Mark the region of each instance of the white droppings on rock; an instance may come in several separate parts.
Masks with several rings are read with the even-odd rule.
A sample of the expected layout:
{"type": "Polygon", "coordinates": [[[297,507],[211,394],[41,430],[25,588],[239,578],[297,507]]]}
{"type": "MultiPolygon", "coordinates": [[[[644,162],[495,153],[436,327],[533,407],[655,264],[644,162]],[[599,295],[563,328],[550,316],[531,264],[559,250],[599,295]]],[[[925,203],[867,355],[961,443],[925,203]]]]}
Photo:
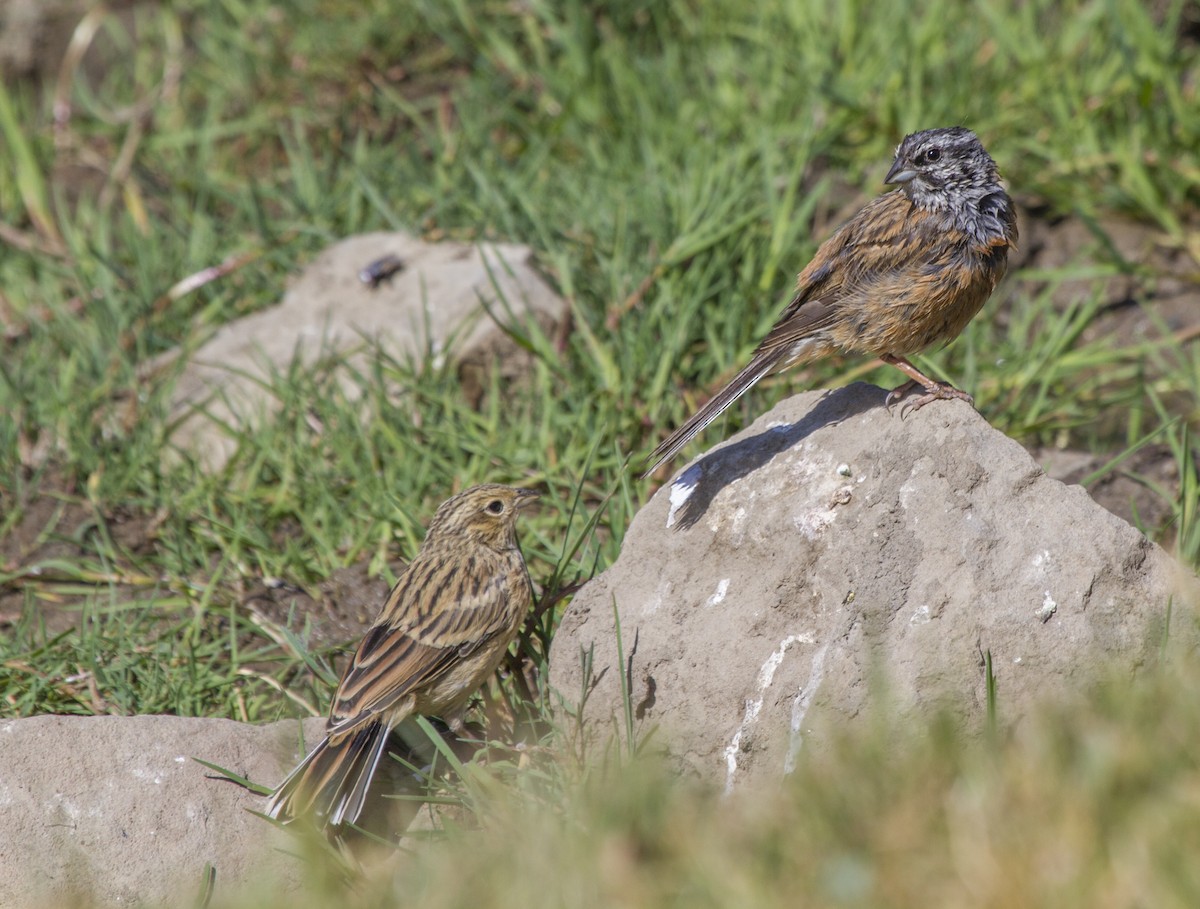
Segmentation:
{"type": "Polygon", "coordinates": [[[707,600],[705,605],[710,606],[714,606],[719,604],[724,601],[730,584],[730,578],[723,578],[718,583],[716,590],[712,596],[707,600]]]}
{"type": "Polygon", "coordinates": [[[726,770],[725,793],[731,793],[737,772],[737,758],[743,737],[750,727],[756,722],[763,706],[766,689],[770,687],[774,677],[788,650],[794,643],[814,643],[812,635],[801,635],[793,634],[784,638],[763,664],[758,674],[756,695],[746,700],[742,722],[724,751],[726,770]]]}
{"type": "Polygon", "coordinates": [[[670,506],[665,526],[669,529],[674,526],[678,510],[686,504],[695,488],[696,483],[699,478],[699,468],[694,465],[682,473],[670,484],[669,497],[670,506]]]}
{"type": "Polygon", "coordinates": [[[802,514],[793,516],[793,525],[806,539],[814,540],[833,522],[836,516],[836,509],[826,508],[812,511],[802,514]]]}
{"type": "Polygon", "coordinates": [[[788,751],[784,761],[784,774],[791,774],[795,768],[795,762],[802,744],[802,725],[815,693],[819,689],[824,678],[824,661],[829,645],[825,643],[813,653],[809,679],[799,692],[793,702],[790,729],[790,735],[788,751]]]}
{"type": "Polygon", "coordinates": [[[650,616],[657,612],[669,596],[671,591],[671,585],[668,580],[664,579],[656,586],[653,596],[644,602],[640,613],[644,617],[650,616]]]}
{"type": "Polygon", "coordinates": [[[730,532],[735,541],[740,542],[744,536],[747,520],[749,514],[747,509],[743,507],[739,507],[733,511],[730,532]]]}

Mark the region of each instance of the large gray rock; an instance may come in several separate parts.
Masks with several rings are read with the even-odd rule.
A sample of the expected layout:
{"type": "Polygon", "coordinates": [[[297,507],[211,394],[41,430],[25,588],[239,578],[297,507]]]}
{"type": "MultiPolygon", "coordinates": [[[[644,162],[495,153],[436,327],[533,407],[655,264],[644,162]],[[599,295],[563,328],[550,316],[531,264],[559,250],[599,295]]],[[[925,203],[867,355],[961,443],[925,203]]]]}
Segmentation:
{"type": "Polygon", "coordinates": [[[804,738],[860,712],[877,697],[898,714],[948,707],[982,729],[987,702],[986,657],[991,655],[1000,721],[1013,722],[1045,693],[1079,690],[1092,667],[1136,669],[1158,653],[1172,596],[1175,635],[1186,639],[1192,628],[1197,592],[1169,556],[1133,528],[1094,503],[1082,489],[1049,479],[1023,449],[962,402],[936,402],[904,419],[883,409],[883,390],[858,383],[838,391],[806,393],[785,401],[744,431],[693,463],[656,494],[630,525],[617,562],[576,594],[553,641],[550,682],[573,712],[583,701],[581,734],[596,744],[627,728],[623,687],[636,734],[661,726],[656,738],[681,767],[732,786],[743,778],[767,779],[788,771],[804,738]],[[614,617],[619,614],[624,663],[618,659],[614,617]]]}
{"type": "MultiPolygon", "coordinates": [[[[215,870],[215,892],[224,899],[232,893],[258,893],[297,886],[302,869],[290,853],[296,849],[292,836],[249,812],[263,810],[264,800],[192,760],[198,757],[265,785],[275,785],[299,757],[299,727],[294,720],[258,727],[225,720],[159,716],[109,717],[42,716],[0,722],[0,799],[4,820],[0,834],[0,907],[155,905],[190,905],[202,889],[206,862],[215,870]]],[[[325,721],[317,719],[305,721],[305,739],[315,742],[325,721]]]]}
{"type": "MultiPolygon", "coordinates": [[[[509,380],[527,368],[528,354],[510,339],[501,325],[525,332],[531,319],[545,332],[566,314],[565,305],[533,268],[530,248],[514,244],[429,243],[400,232],[363,234],[342,240],[323,251],[302,272],[277,305],[223,326],[190,357],[175,386],[173,401],[178,425],[171,442],[213,467],[223,464],[236,447],[236,439],[223,426],[246,427],[275,406],[268,393],[274,375],[286,374],[295,357],[306,366],[334,356],[362,368],[369,345],[375,344],[400,362],[447,357],[459,365],[469,398],[480,395],[481,371],[496,365],[509,380]],[[399,257],[404,269],[371,288],[358,277],[367,264],[386,256],[399,257]]],[[[180,354],[174,351],[148,366],[147,377],[164,371],[180,354]]]]}

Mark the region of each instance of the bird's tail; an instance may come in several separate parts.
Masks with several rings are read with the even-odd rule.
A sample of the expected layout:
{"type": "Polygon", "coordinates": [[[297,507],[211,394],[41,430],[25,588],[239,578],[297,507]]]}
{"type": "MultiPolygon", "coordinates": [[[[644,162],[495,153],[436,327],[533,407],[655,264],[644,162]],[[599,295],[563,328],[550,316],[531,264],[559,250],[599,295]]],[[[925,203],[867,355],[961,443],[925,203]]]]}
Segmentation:
{"type": "Polygon", "coordinates": [[[389,725],[377,719],[342,737],[325,737],[284,780],[270,797],[266,811],[267,816],[286,822],[300,816],[310,815],[322,820],[326,825],[336,826],[357,821],[362,811],[370,784],[385,750],[390,733],[389,725]]]}
{"type": "Polygon", "coordinates": [[[705,404],[680,427],[656,447],[647,460],[642,477],[646,478],[661,464],[675,456],[691,439],[705,428],[756,383],[775,368],[784,358],[785,349],[774,349],[760,353],[711,399],[705,404]]]}

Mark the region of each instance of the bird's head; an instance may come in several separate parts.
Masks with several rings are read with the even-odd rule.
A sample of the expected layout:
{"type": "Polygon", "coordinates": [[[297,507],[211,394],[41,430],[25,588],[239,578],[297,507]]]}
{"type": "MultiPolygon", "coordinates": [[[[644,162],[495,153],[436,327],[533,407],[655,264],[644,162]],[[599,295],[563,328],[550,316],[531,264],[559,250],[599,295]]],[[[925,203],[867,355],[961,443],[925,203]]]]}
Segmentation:
{"type": "Polygon", "coordinates": [[[920,207],[942,210],[951,209],[967,201],[978,199],[999,188],[999,177],[996,164],[972,131],[961,126],[924,130],[906,136],[897,148],[894,162],[885,179],[885,183],[900,186],[910,200],[920,207]]]}
{"type": "Polygon", "coordinates": [[[540,495],[533,490],[496,484],[486,484],[470,488],[449,499],[438,508],[429,526],[425,544],[463,538],[496,550],[508,550],[517,547],[515,524],[518,513],[540,495]]]}

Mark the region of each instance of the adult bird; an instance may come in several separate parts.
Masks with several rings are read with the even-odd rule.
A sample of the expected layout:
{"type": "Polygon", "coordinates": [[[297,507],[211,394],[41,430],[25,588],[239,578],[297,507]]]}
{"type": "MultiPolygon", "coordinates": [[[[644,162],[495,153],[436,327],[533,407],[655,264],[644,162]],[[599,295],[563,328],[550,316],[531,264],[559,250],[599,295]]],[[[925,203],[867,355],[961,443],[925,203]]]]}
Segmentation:
{"type": "Polygon", "coordinates": [[[919,387],[925,393],[901,406],[901,416],[939,398],[974,401],[967,393],[923,374],[906,357],[957,336],[982,307],[1006,271],[1008,251],[1016,246],[1018,232],[1013,204],[1002,185],[996,164],[972,131],[958,126],[925,130],[904,137],[884,182],[899,187],[874,199],[824,242],[798,277],[795,292],[780,318],[755,350],[748,365],[680,427],[658,445],[647,460],[646,477],[678,451],[765,375],[839,351],[873,355],[903,371],[911,380],[887,394],[886,406],[919,387]]]}

